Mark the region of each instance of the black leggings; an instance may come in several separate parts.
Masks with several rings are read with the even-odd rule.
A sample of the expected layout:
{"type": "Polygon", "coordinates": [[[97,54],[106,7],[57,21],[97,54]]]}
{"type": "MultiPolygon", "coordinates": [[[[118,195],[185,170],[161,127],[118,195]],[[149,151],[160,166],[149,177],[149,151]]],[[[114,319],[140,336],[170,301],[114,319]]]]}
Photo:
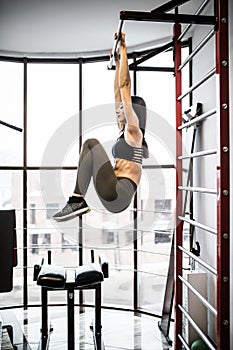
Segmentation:
{"type": "Polygon", "coordinates": [[[93,180],[94,186],[99,198],[106,209],[114,213],[120,212],[126,209],[130,204],[137,187],[133,181],[127,178],[117,178],[115,174],[111,163],[104,149],[97,139],[89,139],[83,143],[79,160],[77,178],[74,193],[85,195],[88,189],[92,176],[93,180]]]}

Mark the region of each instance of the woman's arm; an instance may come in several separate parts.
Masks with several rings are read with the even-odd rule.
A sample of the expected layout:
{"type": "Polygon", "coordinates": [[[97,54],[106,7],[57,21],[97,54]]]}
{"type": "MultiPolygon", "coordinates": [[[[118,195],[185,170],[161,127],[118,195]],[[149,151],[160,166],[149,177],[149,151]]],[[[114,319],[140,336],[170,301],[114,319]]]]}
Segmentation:
{"type": "Polygon", "coordinates": [[[116,66],[114,84],[114,88],[115,104],[115,108],[117,120],[118,127],[120,130],[124,130],[126,120],[125,117],[123,105],[121,97],[119,82],[119,70],[120,68],[119,55],[117,51],[115,54],[115,62],[116,66]]]}
{"type": "Polygon", "coordinates": [[[123,32],[120,43],[120,58],[119,77],[119,81],[121,97],[123,103],[125,115],[127,123],[127,131],[136,139],[141,141],[142,135],[141,131],[139,128],[139,121],[137,116],[132,106],[131,93],[131,81],[129,71],[127,54],[127,50],[125,42],[125,35],[123,32]]]}

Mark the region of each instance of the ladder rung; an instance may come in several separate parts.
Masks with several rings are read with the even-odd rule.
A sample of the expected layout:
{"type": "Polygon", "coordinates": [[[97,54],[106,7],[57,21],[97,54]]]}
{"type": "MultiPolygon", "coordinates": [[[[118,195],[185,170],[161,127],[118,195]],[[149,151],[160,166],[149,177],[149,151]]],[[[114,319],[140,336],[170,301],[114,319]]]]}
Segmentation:
{"type": "Polygon", "coordinates": [[[178,277],[185,286],[192,291],[195,295],[201,302],[204,306],[216,316],[217,316],[217,312],[215,308],[197,291],[189,282],[180,275],[178,277]]]}
{"type": "Polygon", "coordinates": [[[186,341],[184,339],[180,334],[178,334],[178,338],[179,338],[182,344],[185,348],[186,350],[190,350],[190,348],[186,341]]]}
{"type": "Polygon", "coordinates": [[[182,186],[178,186],[178,189],[181,190],[192,192],[206,193],[209,194],[217,194],[217,191],[214,189],[210,189],[202,187],[196,187],[182,186]]]}
{"type": "Polygon", "coordinates": [[[192,85],[184,94],[180,95],[177,99],[179,101],[189,94],[197,88],[206,81],[214,75],[215,75],[216,71],[216,68],[214,68],[208,72],[203,78],[192,85]]]}
{"type": "Polygon", "coordinates": [[[217,154],[217,150],[215,149],[210,149],[212,150],[200,151],[196,152],[181,156],[178,157],[179,160],[194,158],[198,157],[211,155],[216,154],[217,154]]]}
{"type": "Polygon", "coordinates": [[[188,312],[184,309],[182,305],[178,304],[178,307],[183,314],[188,320],[189,322],[198,334],[206,344],[210,350],[216,350],[216,347],[212,344],[204,333],[199,327],[196,323],[192,318],[188,312]]]}
{"type": "Polygon", "coordinates": [[[208,226],[202,224],[190,219],[184,218],[186,217],[178,216],[179,219],[194,226],[204,230],[205,231],[212,233],[216,235],[217,235],[217,230],[208,226]]]}
{"type": "Polygon", "coordinates": [[[192,52],[186,59],[179,67],[178,69],[179,71],[184,68],[186,64],[190,62],[195,55],[200,51],[209,40],[213,37],[215,33],[215,29],[211,29],[211,30],[195,48],[192,52]]]}
{"type": "Polygon", "coordinates": [[[179,249],[184,253],[193,259],[205,268],[216,276],[217,276],[217,270],[207,263],[194,254],[183,247],[182,246],[178,246],[179,249]]]}
{"type": "Polygon", "coordinates": [[[199,116],[195,118],[194,118],[188,122],[187,122],[183,124],[178,127],[178,130],[181,130],[188,127],[193,125],[197,123],[198,122],[199,122],[216,113],[217,111],[217,109],[215,108],[211,110],[207,112],[206,112],[199,116]]]}

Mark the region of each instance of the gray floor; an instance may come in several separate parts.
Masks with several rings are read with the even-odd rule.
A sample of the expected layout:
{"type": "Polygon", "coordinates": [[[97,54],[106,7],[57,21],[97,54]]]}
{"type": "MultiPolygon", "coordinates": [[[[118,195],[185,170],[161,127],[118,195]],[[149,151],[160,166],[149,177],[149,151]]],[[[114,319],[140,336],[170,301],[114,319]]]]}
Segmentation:
{"type": "MultiPolygon", "coordinates": [[[[147,315],[135,316],[133,312],[126,311],[110,310],[102,309],[102,333],[106,350],[153,350],[171,350],[161,333],[158,327],[158,319],[147,315]]],[[[11,323],[13,327],[15,349],[37,349],[40,337],[41,319],[40,310],[38,307],[32,307],[27,310],[18,309],[10,310],[5,310],[1,312],[4,323],[11,323]]],[[[49,312],[51,324],[53,328],[50,338],[49,349],[63,350],[67,349],[67,335],[66,312],[66,307],[50,307],[49,312]]],[[[90,326],[93,316],[93,308],[85,308],[85,313],[80,313],[80,309],[76,306],[75,315],[75,349],[84,350],[93,349],[93,338],[90,326]]],[[[170,333],[170,337],[173,338],[173,324],[170,333]]]]}

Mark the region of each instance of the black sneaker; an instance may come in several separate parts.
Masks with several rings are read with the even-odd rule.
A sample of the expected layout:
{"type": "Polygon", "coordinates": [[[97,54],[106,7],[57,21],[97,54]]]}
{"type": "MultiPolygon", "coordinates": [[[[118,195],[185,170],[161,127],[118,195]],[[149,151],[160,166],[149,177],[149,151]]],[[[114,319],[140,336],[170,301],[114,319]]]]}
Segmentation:
{"type": "Polygon", "coordinates": [[[69,200],[65,206],[62,210],[53,215],[53,219],[57,221],[64,221],[69,220],[77,216],[87,213],[91,210],[88,206],[86,202],[83,197],[70,197],[69,200]]]}

